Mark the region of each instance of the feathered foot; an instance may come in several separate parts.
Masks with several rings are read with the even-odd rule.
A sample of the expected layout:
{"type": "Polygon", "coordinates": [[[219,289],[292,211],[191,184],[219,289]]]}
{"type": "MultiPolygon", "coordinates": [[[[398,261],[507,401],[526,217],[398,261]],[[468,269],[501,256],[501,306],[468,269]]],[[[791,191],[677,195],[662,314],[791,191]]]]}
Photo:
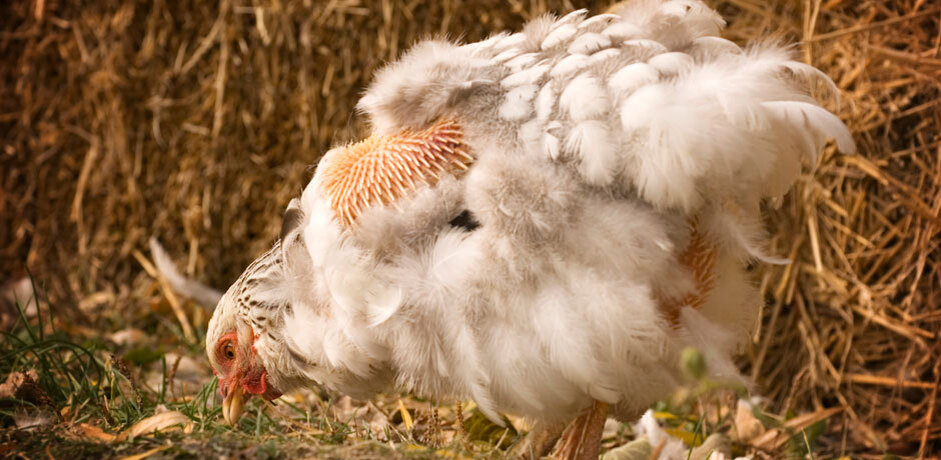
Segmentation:
{"type": "Polygon", "coordinates": [[[550,457],[558,460],[598,460],[602,433],[610,405],[594,400],[591,408],[571,422],[565,429],[556,447],[550,457]]]}

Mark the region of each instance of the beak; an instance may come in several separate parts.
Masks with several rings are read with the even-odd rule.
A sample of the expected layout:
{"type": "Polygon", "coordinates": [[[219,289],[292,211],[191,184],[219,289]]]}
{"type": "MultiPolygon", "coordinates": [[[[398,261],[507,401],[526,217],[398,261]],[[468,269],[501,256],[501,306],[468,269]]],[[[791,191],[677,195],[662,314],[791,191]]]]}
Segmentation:
{"type": "Polygon", "coordinates": [[[222,410],[225,421],[231,426],[235,426],[241,415],[245,399],[242,385],[238,383],[234,383],[230,388],[223,401],[222,410]]]}

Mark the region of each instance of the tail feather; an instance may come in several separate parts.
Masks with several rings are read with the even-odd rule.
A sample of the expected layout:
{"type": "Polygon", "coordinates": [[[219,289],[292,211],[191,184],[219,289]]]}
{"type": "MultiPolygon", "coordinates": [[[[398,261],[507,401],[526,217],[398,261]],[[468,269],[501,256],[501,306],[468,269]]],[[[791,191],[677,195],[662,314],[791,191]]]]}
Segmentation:
{"type": "Polygon", "coordinates": [[[826,75],[810,66],[787,59],[787,51],[778,47],[748,50],[745,54],[727,54],[710,62],[697,64],[674,79],[645,85],[626,97],[620,105],[621,127],[632,142],[631,158],[624,176],[641,191],[641,196],[659,207],[693,212],[708,200],[726,197],[742,202],[752,202],[780,195],[788,189],[800,171],[802,160],[806,159],[813,166],[828,137],[835,139],[837,147],[844,153],[854,153],[855,149],[851,135],[839,118],[818,105],[792,76],[807,80],[819,80],[836,95],[838,89],[826,75]]]}
{"type": "Polygon", "coordinates": [[[840,119],[828,111],[816,105],[798,101],[772,101],[762,103],[772,117],[791,126],[794,132],[788,134],[802,134],[812,141],[813,148],[807,152],[810,156],[811,164],[815,164],[818,152],[822,149],[827,138],[833,138],[836,142],[837,148],[842,152],[849,154],[855,153],[856,149],[850,132],[840,119]]]}

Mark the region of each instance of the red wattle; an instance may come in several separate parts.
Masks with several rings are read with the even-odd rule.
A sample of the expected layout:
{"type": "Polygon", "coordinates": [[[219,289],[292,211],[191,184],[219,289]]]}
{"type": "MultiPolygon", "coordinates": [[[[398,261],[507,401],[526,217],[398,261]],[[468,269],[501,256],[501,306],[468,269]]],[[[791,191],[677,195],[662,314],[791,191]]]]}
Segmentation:
{"type": "Polygon", "coordinates": [[[264,394],[267,390],[267,371],[262,371],[260,375],[254,376],[248,376],[242,381],[243,387],[247,393],[258,395],[264,394]]]}

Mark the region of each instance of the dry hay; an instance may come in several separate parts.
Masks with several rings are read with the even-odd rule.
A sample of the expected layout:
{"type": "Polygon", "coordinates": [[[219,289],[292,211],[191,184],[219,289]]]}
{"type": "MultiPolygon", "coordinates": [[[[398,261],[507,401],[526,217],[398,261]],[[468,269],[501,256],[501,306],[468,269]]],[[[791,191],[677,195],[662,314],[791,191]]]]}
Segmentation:
{"type": "MultiPolygon", "coordinates": [[[[763,327],[749,356],[750,374],[762,383],[763,393],[783,407],[846,407],[841,427],[847,443],[906,454],[941,450],[941,417],[936,406],[941,360],[938,336],[940,315],[941,262],[936,235],[941,228],[941,138],[937,129],[941,126],[941,63],[939,21],[941,10],[936,3],[917,1],[883,2],[836,1],[803,3],[793,11],[783,10],[783,17],[791,18],[789,31],[802,42],[803,58],[828,73],[845,94],[838,114],[848,123],[861,150],[858,156],[826,155],[814,175],[803,179],[782,210],[774,215],[778,251],[795,261],[790,266],[763,271],[762,286],[769,300],[763,327]]],[[[767,24],[781,20],[751,7],[759,2],[734,1],[747,13],[739,19],[754,24],[767,24]]]]}
{"type": "MultiPolygon", "coordinates": [[[[55,0],[34,0],[0,5],[0,275],[0,283],[21,277],[29,266],[59,311],[68,309],[82,324],[108,327],[155,302],[160,295],[134,255],[146,251],[148,236],[157,235],[193,276],[223,288],[277,236],[280,211],[311,175],[309,167],[329,145],[357,137],[363,127],[350,109],[375,69],[421,37],[444,33],[475,41],[496,30],[512,29],[545,10],[569,11],[570,2],[437,1],[433,2],[283,0],[272,4],[189,1],[129,2],[110,0],[83,5],[55,0]]],[[[823,0],[728,0],[713,2],[731,23],[726,35],[737,41],[770,36],[799,41],[803,58],[831,75],[845,94],[838,113],[850,125],[862,153],[851,158],[828,152],[814,175],[807,175],[772,218],[777,252],[792,257],[792,265],[760,269],[761,285],[769,300],[761,329],[744,365],[779,409],[809,410],[842,405],[845,410],[832,432],[855,449],[908,453],[941,448],[941,409],[935,405],[941,371],[938,232],[941,191],[940,7],[927,0],[873,1],[823,0]]],[[[586,6],[597,12],[607,6],[602,2],[586,6]]]]}

